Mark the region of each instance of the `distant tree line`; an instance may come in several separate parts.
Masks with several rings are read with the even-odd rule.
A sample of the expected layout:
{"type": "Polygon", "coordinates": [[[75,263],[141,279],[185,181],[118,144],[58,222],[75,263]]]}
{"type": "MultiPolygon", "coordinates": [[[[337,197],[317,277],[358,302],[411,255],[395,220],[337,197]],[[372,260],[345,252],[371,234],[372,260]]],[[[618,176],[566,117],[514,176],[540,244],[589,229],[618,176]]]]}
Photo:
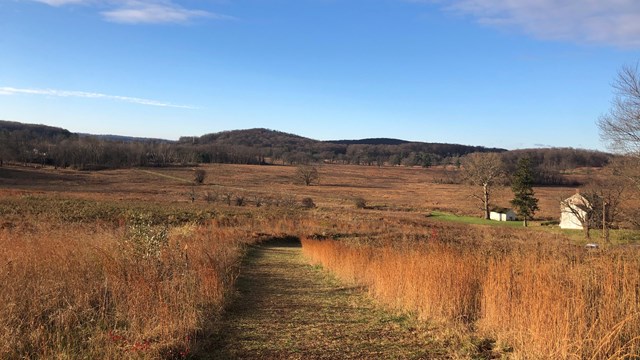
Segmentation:
{"type": "Polygon", "coordinates": [[[7,161],[26,164],[36,164],[79,169],[97,169],[131,167],[150,167],[184,165],[203,163],[261,164],[300,165],[314,163],[330,163],[375,166],[411,166],[460,165],[462,157],[470,153],[483,152],[497,152],[501,154],[507,167],[515,165],[520,157],[527,155],[541,180],[536,183],[554,183],[553,177],[558,171],[583,166],[603,166],[611,155],[591,151],[568,149],[540,149],[516,151],[452,144],[407,142],[393,139],[373,139],[354,141],[319,141],[281,132],[264,129],[238,130],[209,134],[199,137],[183,137],[176,141],[115,136],[100,136],[75,134],[63,129],[46,126],[0,121],[0,165],[7,161]]]}
{"type": "Polygon", "coordinates": [[[613,155],[598,151],[568,148],[542,148],[540,149],[530,149],[514,150],[502,153],[502,158],[506,172],[512,174],[516,172],[518,162],[526,158],[529,162],[532,171],[533,181],[535,185],[542,186],[546,185],[555,186],[562,185],[569,186],[580,185],[563,174],[568,170],[584,167],[605,167],[611,160],[613,155]]]}
{"type": "Polygon", "coordinates": [[[33,125],[10,122],[0,121],[0,165],[8,161],[24,164],[49,165],[57,167],[81,169],[95,169],[116,168],[136,166],[160,166],[181,163],[192,163],[196,161],[193,153],[177,147],[169,141],[156,140],[116,141],[103,137],[75,134],[63,129],[40,125],[33,125]]]}
{"type": "Polygon", "coordinates": [[[275,164],[292,165],[326,162],[332,163],[377,166],[388,165],[422,166],[427,167],[435,165],[456,163],[462,155],[477,152],[501,152],[507,150],[454,144],[409,142],[395,139],[381,139],[318,141],[291,134],[265,129],[249,129],[251,130],[229,131],[204,135],[200,137],[183,137],[179,139],[178,144],[190,144],[197,148],[204,162],[211,158],[212,162],[227,162],[227,159],[220,155],[232,152],[229,150],[242,149],[243,154],[250,155],[240,163],[250,161],[259,163],[266,162],[275,164]]]}

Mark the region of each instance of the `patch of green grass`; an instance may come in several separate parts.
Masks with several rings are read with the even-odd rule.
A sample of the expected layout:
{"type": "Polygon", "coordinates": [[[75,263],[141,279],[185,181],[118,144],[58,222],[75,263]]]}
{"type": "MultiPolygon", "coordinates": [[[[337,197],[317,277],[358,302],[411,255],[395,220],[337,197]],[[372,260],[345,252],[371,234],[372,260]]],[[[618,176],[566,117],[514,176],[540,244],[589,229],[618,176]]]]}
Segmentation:
{"type": "MultiPolygon", "coordinates": [[[[569,239],[576,245],[584,245],[588,243],[597,243],[604,246],[605,242],[600,229],[592,229],[590,232],[590,239],[585,239],[583,230],[565,229],[560,229],[558,225],[552,226],[540,226],[540,222],[529,222],[529,228],[533,227],[538,230],[545,231],[558,234],[569,239]]],[[[459,216],[454,214],[438,211],[432,211],[429,218],[439,221],[446,221],[477,225],[498,226],[517,228],[523,228],[522,221],[509,221],[505,222],[501,221],[486,220],[478,217],[464,216],[459,216]]],[[[610,241],[611,245],[633,245],[640,244],[640,231],[636,230],[618,229],[610,229],[610,241]]]]}
{"type": "Polygon", "coordinates": [[[636,230],[613,230],[611,234],[613,239],[622,244],[640,244],[640,231],[636,230]]]}
{"type": "Polygon", "coordinates": [[[502,221],[486,220],[478,217],[464,216],[459,216],[457,215],[439,211],[432,211],[429,217],[436,220],[441,221],[446,221],[462,223],[468,224],[483,225],[494,226],[517,227],[523,227],[522,221],[502,221]]]}
{"type": "MultiPolygon", "coordinates": [[[[604,246],[606,243],[602,233],[601,229],[591,229],[590,234],[590,239],[585,238],[583,230],[571,229],[561,229],[556,226],[554,227],[541,227],[546,231],[559,234],[571,240],[575,245],[584,245],[588,243],[596,243],[604,246]]],[[[610,245],[640,245],[640,230],[618,229],[610,229],[610,245]]]]}

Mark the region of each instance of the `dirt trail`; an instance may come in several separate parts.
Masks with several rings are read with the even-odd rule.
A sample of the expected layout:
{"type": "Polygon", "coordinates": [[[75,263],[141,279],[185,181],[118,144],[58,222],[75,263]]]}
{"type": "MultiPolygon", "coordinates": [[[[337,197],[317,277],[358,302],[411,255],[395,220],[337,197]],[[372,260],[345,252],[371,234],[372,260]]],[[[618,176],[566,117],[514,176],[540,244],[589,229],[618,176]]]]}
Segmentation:
{"type": "Polygon", "coordinates": [[[215,359],[422,359],[447,358],[446,351],[433,340],[429,339],[429,331],[411,319],[388,313],[375,306],[363,293],[362,289],[345,287],[319,268],[309,265],[303,257],[299,243],[285,243],[281,242],[262,245],[251,249],[243,264],[242,272],[237,284],[237,295],[224,317],[219,337],[213,340],[212,348],[205,357],[215,359]]]}

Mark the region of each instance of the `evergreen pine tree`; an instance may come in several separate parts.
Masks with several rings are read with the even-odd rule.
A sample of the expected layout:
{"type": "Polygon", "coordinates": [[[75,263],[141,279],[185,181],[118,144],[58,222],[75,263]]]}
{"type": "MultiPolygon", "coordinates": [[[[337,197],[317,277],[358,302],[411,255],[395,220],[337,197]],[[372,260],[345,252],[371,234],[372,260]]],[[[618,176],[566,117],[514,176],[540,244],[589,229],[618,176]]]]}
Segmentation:
{"type": "Polygon", "coordinates": [[[527,225],[527,221],[532,218],[538,208],[538,199],[534,196],[533,185],[533,176],[530,165],[530,160],[527,158],[521,158],[518,162],[516,171],[512,183],[512,190],[514,194],[514,199],[510,201],[517,213],[523,218],[525,228],[527,225]]]}

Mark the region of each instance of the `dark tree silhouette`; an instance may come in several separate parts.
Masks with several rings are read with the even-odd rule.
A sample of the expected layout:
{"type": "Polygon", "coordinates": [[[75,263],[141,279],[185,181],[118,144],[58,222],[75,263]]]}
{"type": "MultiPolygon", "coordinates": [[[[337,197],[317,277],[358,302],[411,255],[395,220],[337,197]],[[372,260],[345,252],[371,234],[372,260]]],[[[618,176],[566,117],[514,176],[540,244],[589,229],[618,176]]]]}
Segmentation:
{"type": "Polygon", "coordinates": [[[539,210],[538,205],[538,199],[534,196],[533,185],[534,180],[529,159],[527,158],[523,158],[518,161],[517,168],[512,180],[512,190],[514,194],[514,199],[510,201],[516,211],[523,219],[523,224],[526,228],[528,224],[528,220],[533,218],[535,211],[539,210]]]}

